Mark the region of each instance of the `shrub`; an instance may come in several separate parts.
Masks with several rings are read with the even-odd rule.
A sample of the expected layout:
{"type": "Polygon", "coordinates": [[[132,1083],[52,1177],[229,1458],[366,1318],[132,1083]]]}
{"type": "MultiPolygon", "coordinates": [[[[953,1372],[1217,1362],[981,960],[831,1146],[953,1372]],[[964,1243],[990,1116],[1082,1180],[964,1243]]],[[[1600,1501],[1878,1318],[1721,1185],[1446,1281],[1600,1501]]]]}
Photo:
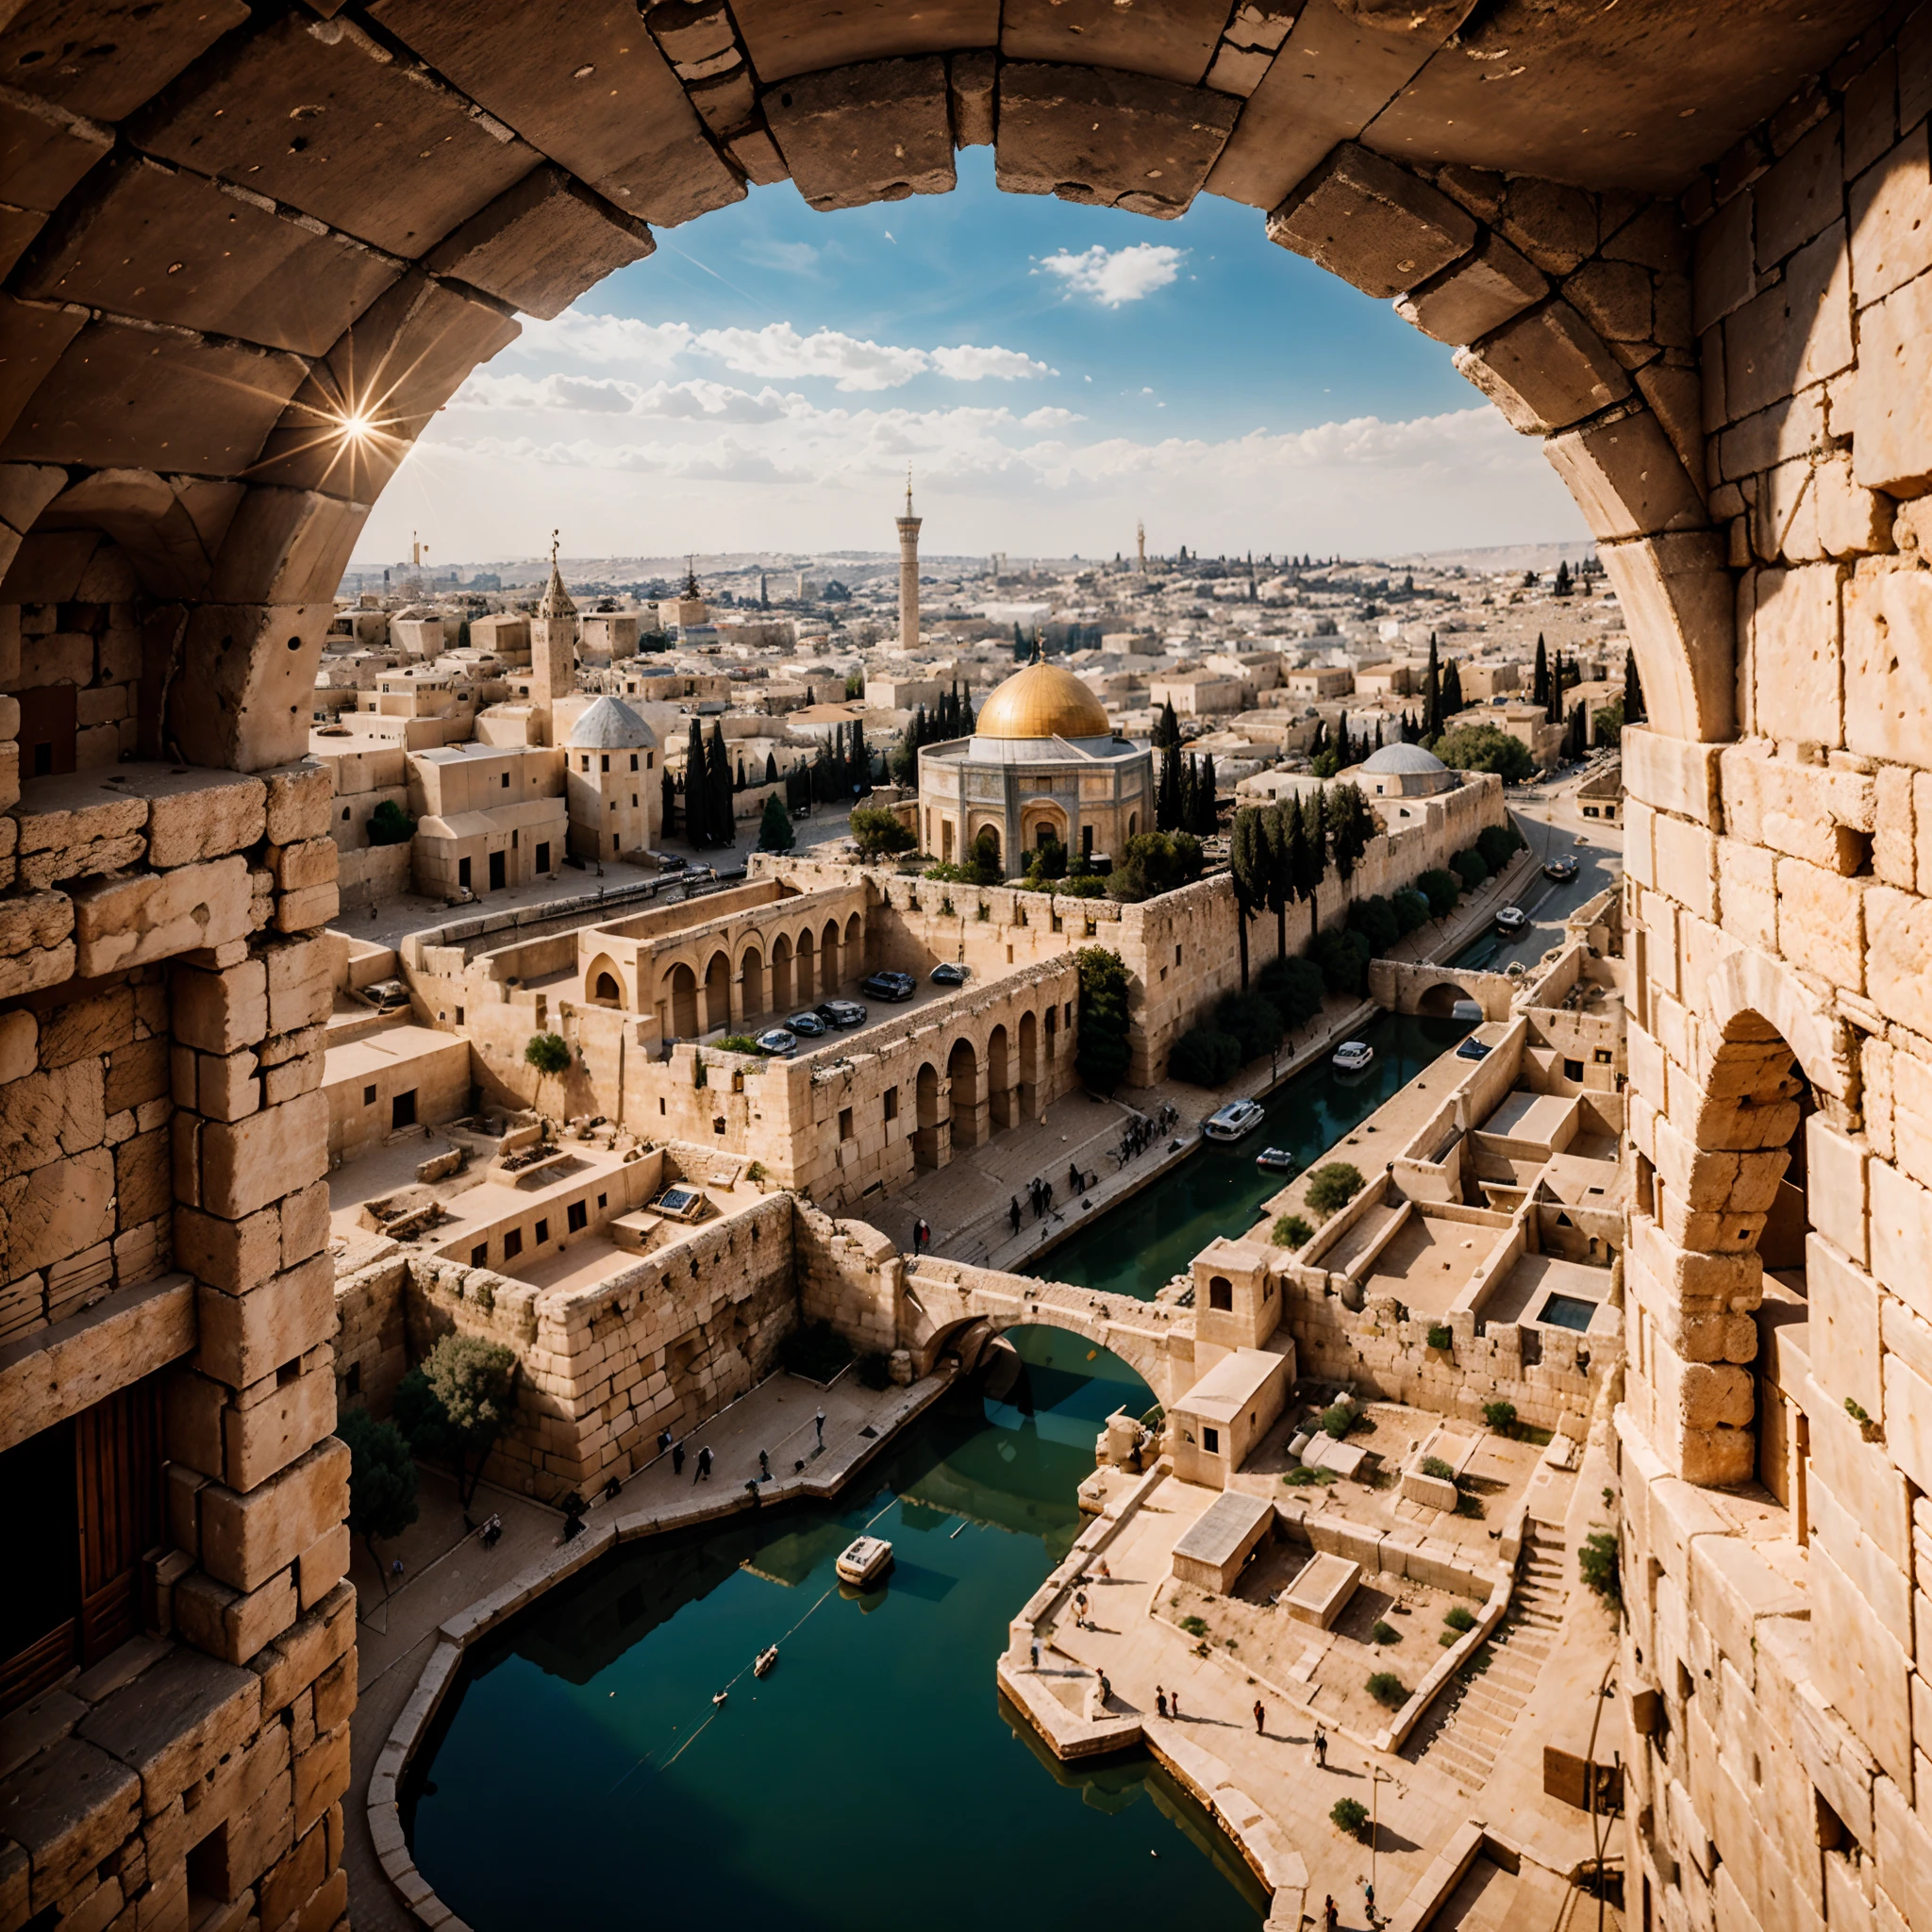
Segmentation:
{"type": "Polygon", "coordinates": [[[1128,1041],[1127,974],[1120,956],[1101,946],[1082,947],[1074,956],[1079,984],[1078,1025],[1075,1068],[1083,1083],[1092,1091],[1110,1093],[1127,1070],[1131,1055],[1128,1041]]]}
{"type": "Polygon", "coordinates": [[[1459,1605],[1451,1608],[1444,1616],[1444,1622],[1453,1632],[1464,1634],[1475,1626],[1476,1617],[1469,1610],[1459,1605]]]}
{"type": "Polygon", "coordinates": [[[1422,1474],[1432,1478],[1453,1482],[1456,1478],[1456,1473],[1452,1465],[1440,1457],[1430,1456],[1423,1458],[1419,1468],[1422,1474]]]}
{"type": "Polygon", "coordinates": [[[1373,956],[1385,953],[1400,935],[1401,930],[1395,911],[1390,900],[1380,894],[1356,901],[1349,909],[1346,924],[1368,942],[1373,956]]]}
{"type": "Polygon", "coordinates": [[[1291,1487],[1301,1488],[1315,1485],[1319,1472],[1306,1467],[1297,1467],[1286,1473],[1283,1477],[1284,1484],[1291,1487]]]}
{"type": "Polygon", "coordinates": [[[1124,903],[1140,903],[1199,878],[1206,863],[1199,841],[1187,832],[1154,832],[1139,834],[1128,840],[1106,884],[1107,896],[1124,903]]]}
{"type": "Polygon", "coordinates": [[[1317,1169],[1310,1177],[1305,1198],[1309,1208],[1324,1219],[1339,1211],[1358,1192],[1364,1184],[1362,1174],[1354,1165],[1344,1162],[1330,1162],[1317,1169]]]}
{"type": "Polygon", "coordinates": [[[1242,1063],[1241,1043],[1232,1036],[1210,1028],[1195,1028],[1180,1037],[1171,1051],[1169,1070],[1171,1077],[1200,1086],[1218,1087],[1233,1076],[1242,1063]]]}
{"type": "Polygon", "coordinates": [[[1451,1648],[1457,1640],[1454,1632],[1446,1629],[1438,1635],[1439,1647],[1451,1648]]]}
{"type": "Polygon", "coordinates": [[[1213,1030],[1229,1035],[1239,1042],[1243,1063],[1272,1052],[1280,1042],[1283,1028],[1279,1008],[1269,999],[1254,994],[1231,993],[1221,1001],[1214,1012],[1213,1030]]]}
{"type": "Polygon", "coordinates": [[[1513,824],[1507,824],[1486,826],[1476,837],[1475,849],[1492,874],[1500,873],[1525,841],[1513,824]]]}
{"type": "Polygon", "coordinates": [[[1360,1801],[1351,1798],[1342,1798],[1336,1802],[1329,1813],[1331,1823],[1347,1836],[1358,1839],[1362,1837],[1370,1822],[1370,1811],[1360,1801]]]}
{"type": "Polygon", "coordinates": [[[554,1076],[568,1072],[572,1062],[572,1054],[568,1041],[560,1035],[551,1032],[544,1032],[531,1036],[525,1048],[524,1059],[542,1076],[554,1076]]]}
{"type": "Polygon", "coordinates": [[[1513,1427],[1517,1419],[1517,1410],[1513,1404],[1505,1399],[1483,1404],[1482,1412],[1486,1424],[1498,1433],[1508,1433],[1513,1427]]]}
{"type": "Polygon", "coordinates": [[[1025,873],[1026,884],[1034,886],[1065,878],[1068,869],[1068,853],[1065,844],[1056,839],[1049,838],[1036,848],[1029,858],[1025,873]]]}
{"type": "Polygon", "coordinates": [[[1393,1625],[1385,1621],[1379,1620],[1373,1624],[1371,1633],[1374,1640],[1377,1644],[1386,1645],[1399,1641],[1401,1634],[1393,1625]]]}
{"type": "Polygon", "coordinates": [[[1274,1005],[1286,1029],[1294,1032],[1317,1016],[1322,1009],[1327,990],[1321,969],[1313,960],[1300,956],[1271,960],[1257,974],[1256,984],[1258,994],[1274,1005]]]}
{"type": "Polygon", "coordinates": [[[369,843],[377,846],[404,843],[412,838],[416,829],[416,821],[401,807],[392,800],[383,799],[372,811],[365,828],[369,843]]]}
{"type": "Polygon", "coordinates": [[[1595,1531],[1586,1537],[1578,1549],[1579,1573],[1582,1580],[1597,1596],[1606,1608],[1613,1613],[1621,1607],[1620,1555],[1618,1538],[1612,1531],[1595,1531]]]}
{"type": "Polygon", "coordinates": [[[791,849],[796,842],[791,818],[782,796],[776,792],[767,794],[761,814],[758,837],[758,848],[762,851],[778,852],[791,849]]]}
{"type": "Polygon", "coordinates": [[[756,1056],[763,1053],[755,1038],[741,1034],[729,1034],[720,1038],[714,1044],[715,1050],[724,1052],[756,1056]]]}
{"type": "Polygon", "coordinates": [[[801,1324],[786,1334],[777,1347],[779,1361],[785,1369],[817,1382],[830,1382],[853,1358],[853,1348],[827,1321],[801,1324]]]}
{"type": "Polygon", "coordinates": [[[1323,1412],[1320,1425],[1330,1438],[1340,1440],[1348,1434],[1356,1419],[1356,1409],[1346,1401],[1338,1401],[1323,1412]]]}
{"type": "Polygon", "coordinates": [[[1363,992],[1371,949],[1360,932],[1330,928],[1320,933],[1311,944],[1309,956],[1321,970],[1325,988],[1330,992],[1358,996],[1363,992]]]}
{"type": "Polygon", "coordinates": [[[1474,891],[1485,883],[1490,875],[1490,869],[1479,852],[1472,848],[1452,856],[1449,865],[1459,879],[1465,891],[1474,891]]]}
{"type": "Polygon", "coordinates": [[[1519,783],[1532,775],[1536,766],[1526,744],[1491,724],[1457,725],[1441,736],[1430,748],[1451,770],[1494,772],[1509,783],[1519,783]]]}
{"type": "Polygon", "coordinates": [[[1427,1331],[1426,1338],[1427,1347],[1441,1351],[1452,1349],[1454,1339],[1453,1330],[1445,1324],[1432,1324],[1427,1331]]]}
{"type": "Polygon", "coordinates": [[[1393,894],[1391,904],[1396,919],[1399,937],[1406,937],[1417,930],[1432,917],[1430,903],[1424,894],[1411,887],[1393,894]]]}
{"type": "Polygon", "coordinates": [[[1394,1673],[1383,1671],[1370,1674],[1366,1687],[1370,1693],[1378,1703],[1391,1709],[1398,1708],[1407,1701],[1407,1691],[1400,1679],[1394,1673]]]}
{"type": "Polygon", "coordinates": [[[1189,1634],[1197,1638],[1205,1638],[1208,1633],[1208,1625],[1199,1615],[1189,1615],[1179,1620],[1179,1627],[1189,1634]]]}
{"type": "Polygon", "coordinates": [[[1314,1229],[1307,1220],[1298,1214],[1278,1215],[1273,1225],[1271,1241],[1274,1246],[1295,1251],[1304,1246],[1313,1237],[1314,1229]]]}
{"type": "Polygon", "coordinates": [[[1441,868],[1432,868],[1420,874],[1415,886],[1427,904],[1430,916],[1437,921],[1444,918],[1453,910],[1461,893],[1461,883],[1455,874],[1441,868]]]}
{"type": "Polygon", "coordinates": [[[874,859],[910,849],[916,842],[913,833],[904,826],[891,808],[882,807],[858,807],[850,814],[850,829],[863,858],[874,859]]]}

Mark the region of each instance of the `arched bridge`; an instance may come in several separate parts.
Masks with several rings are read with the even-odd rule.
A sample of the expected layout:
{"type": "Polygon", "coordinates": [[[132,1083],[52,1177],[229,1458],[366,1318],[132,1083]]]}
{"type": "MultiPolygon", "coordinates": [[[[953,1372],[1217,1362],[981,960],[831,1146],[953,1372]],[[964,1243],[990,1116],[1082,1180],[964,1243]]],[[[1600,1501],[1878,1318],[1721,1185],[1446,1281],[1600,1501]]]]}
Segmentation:
{"type": "Polygon", "coordinates": [[[926,1256],[910,1264],[906,1276],[899,1344],[911,1352],[918,1374],[926,1374],[947,1344],[974,1323],[983,1321],[997,1332],[1011,1327],[1045,1325],[1061,1328],[1114,1354],[1141,1376],[1164,1407],[1185,1392],[1196,1379],[1193,1311],[1115,1293],[1044,1281],[926,1256]]]}

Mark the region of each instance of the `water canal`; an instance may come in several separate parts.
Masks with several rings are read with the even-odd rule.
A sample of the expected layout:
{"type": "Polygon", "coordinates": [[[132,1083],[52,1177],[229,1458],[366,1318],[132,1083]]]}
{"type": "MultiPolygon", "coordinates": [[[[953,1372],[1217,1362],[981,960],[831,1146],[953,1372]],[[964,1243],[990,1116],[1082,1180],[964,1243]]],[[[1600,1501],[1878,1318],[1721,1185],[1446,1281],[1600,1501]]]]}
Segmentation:
{"type": "Polygon", "coordinates": [[[1150,1298],[1174,1274],[1186,1272],[1194,1255],[1218,1235],[1241,1236],[1253,1226],[1264,1204],[1293,1177],[1257,1169],[1255,1158],[1265,1145],[1285,1148],[1294,1157],[1297,1174],[1351,1131],[1471,1028],[1460,1021],[1385,1013],[1368,1024],[1358,1035],[1375,1049],[1375,1062],[1357,1074],[1337,1074],[1325,1058],[1292,1078],[1265,1102],[1265,1124],[1234,1146],[1207,1142],[1165,1175],[1042,1256],[1027,1273],[1048,1279],[1150,1298]]]}
{"type": "MultiPolygon", "coordinates": [[[[1108,1413],[1151,1407],[1151,1393],[1122,1361],[1060,1331],[1012,1331],[1028,1371],[1004,1404],[955,1389],[834,1506],[792,1506],[631,1546],[547,1594],[513,1624],[472,1648],[405,1796],[405,1824],[421,1874],[476,1932],[560,1924],[741,1924],[814,1932],[917,1921],[928,1932],[974,1932],[990,1924],[1180,1923],[1195,1932],[1255,1932],[1268,1898],[1212,1820],[1148,1758],[1061,1767],[997,1696],[992,1670],[1013,1615],[1079,1532],[1075,1495],[1108,1413]],[[831,1569],[839,1550],[866,1526],[894,1541],[898,1564],[885,1588],[859,1599],[841,1591],[831,1569]],[[775,1640],[782,1658],[768,1679],[751,1677],[750,1659],[775,1640]]],[[[1466,1029],[1455,1022],[1389,1016],[1366,1028],[1377,1062],[1361,1076],[1337,1076],[1324,1060],[1268,1101],[1268,1124],[1236,1148],[1207,1147],[1045,1259],[1042,1273],[1149,1296],[1215,1234],[1243,1232],[1281,1180],[1254,1167],[1261,1144],[1288,1145],[1304,1163],[1343,1136],[1466,1029]]]]}

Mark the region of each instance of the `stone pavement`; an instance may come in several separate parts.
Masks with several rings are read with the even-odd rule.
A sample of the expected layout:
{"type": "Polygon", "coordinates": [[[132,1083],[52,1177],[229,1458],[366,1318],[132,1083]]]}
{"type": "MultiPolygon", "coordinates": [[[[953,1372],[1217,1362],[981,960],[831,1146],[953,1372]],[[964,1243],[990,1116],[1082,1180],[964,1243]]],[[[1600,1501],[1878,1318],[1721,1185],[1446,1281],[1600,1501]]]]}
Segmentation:
{"type": "MultiPolygon", "coordinates": [[[[399,1540],[377,1546],[385,1564],[400,1556],[405,1571],[387,1598],[366,1551],[357,1545],[350,1575],[358,1594],[358,1701],[352,1728],[352,1782],[343,1801],[352,1919],[357,1932],[417,1932],[418,1921],[396,1894],[377,1861],[366,1813],[369,1781],[396,1719],[412,1693],[443,1624],[555,1555],[561,1541],[561,1512],[487,1483],[478,1488],[469,1513],[478,1524],[497,1512],[505,1533],[493,1551],[464,1528],[452,1480],[426,1467],[421,1474],[419,1521],[399,1540]]],[[[671,1457],[661,1457],[628,1479],[615,1501],[595,1497],[587,1521],[594,1531],[615,1514],[702,1507],[736,1495],[758,1471],[758,1451],[770,1452],[774,1477],[793,1475],[793,1462],[818,1463],[813,1412],[824,1407],[827,1454],[849,1451],[876,1416],[905,1397],[904,1390],[868,1391],[849,1370],[829,1391],[782,1373],[771,1376],[686,1438],[691,1455],[680,1476],[674,1474],[671,1457]],[[695,1451],[707,1443],[714,1450],[714,1473],[708,1485],[695,1481],[695,1451]]]]}

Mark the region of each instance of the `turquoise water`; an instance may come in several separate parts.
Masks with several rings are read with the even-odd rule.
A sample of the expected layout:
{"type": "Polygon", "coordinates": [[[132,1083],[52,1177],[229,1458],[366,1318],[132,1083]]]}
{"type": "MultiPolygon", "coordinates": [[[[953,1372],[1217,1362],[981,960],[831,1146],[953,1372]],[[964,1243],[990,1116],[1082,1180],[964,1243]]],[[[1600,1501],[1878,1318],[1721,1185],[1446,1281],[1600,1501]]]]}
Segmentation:
{"type": "Polygon", "coordinates": [[[1471,1030],[1463,1021],[1384,1014],[1365,1025],[1359,1036],[1376,1049],[1373,1065],[1357,1074],[1338,1074],[1325,1058],[1294,1077],[1265,1102],[1266,1123],[1237,1144],[1207,1143],[1159,1179],[1045,1255],[1027,1273],[1047,1279],[1150,1298],[1217,1235],[1241,1236],[1254,1224],[1263,1204],[1294,1177],[1257,1169],[1255,1158],[1265,1145],[1285,1148],[1294,1156],[1297,1174],[1357,1126],[1416,1074],[1471,1030]]]}
{"type": "Polygon", "coordinates": [[[1028,1370],[1007,1404],[954,1390],[833,1507],[790,1506],[625,1549],[547,1595],[507,1630],[475,1647],[405,1800],[405,1822],[422,1874],[476,1932],[575,1925],[817,1928],[917,1925],[924,1932],[1156,1922],[1205,1932],[1255,1932],[1267,1897],[1211,1821],[1144,1757],[1079,1769],[1057,1765],[999,1697],[992,1671],[1011,1618],[1078,1534],[1075,1486],[1092,1468],[1094,1433],[1116,1406],[1143,1412],[1152,1395],[1121,1361],[1057,1330],[1014,1332],[1028,1370]],[[861,1598],[840,1590],[831,1568],[838,1552],[865,1526],[894,1541],[897,1566],[883,1588],[861,1598]],[[750,1676],[751,1658],[774,1641],[782,1658],[764,1681],[750,1676]]]}

